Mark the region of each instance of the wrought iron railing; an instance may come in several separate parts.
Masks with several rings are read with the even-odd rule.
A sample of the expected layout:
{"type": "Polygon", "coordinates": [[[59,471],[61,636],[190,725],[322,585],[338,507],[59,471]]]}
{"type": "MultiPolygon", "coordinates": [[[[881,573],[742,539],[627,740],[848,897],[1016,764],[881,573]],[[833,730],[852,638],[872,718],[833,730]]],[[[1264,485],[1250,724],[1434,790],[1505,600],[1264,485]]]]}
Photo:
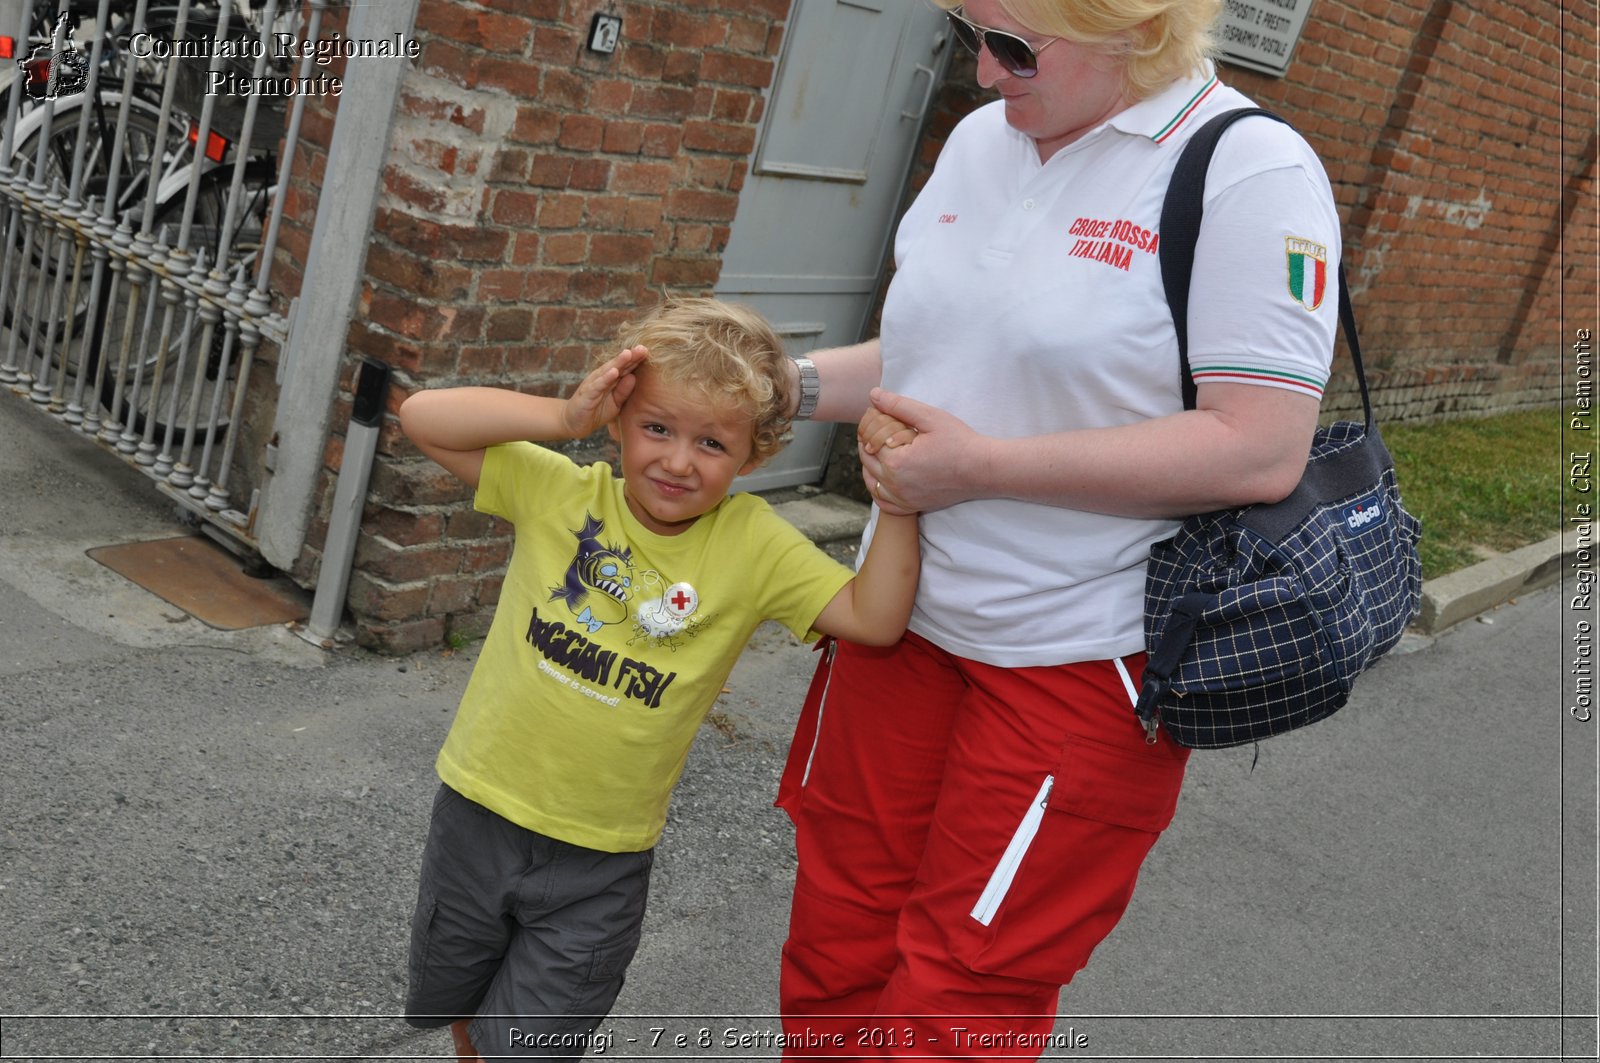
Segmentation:
{"type": "Polygon", "coordinates": [[[218,93],[216,86],[312,75],[312,49],[301,47],[299,68],[282,59],[281,33],[317,41],[325,3],[282,8],[277,0],[242,9],[231,0],[182,0],[174,6],[64,0],[59,3],[23,3],[18,25],[0,27],[26,48],[11,75],[0,142],[0,383],[126,458],[196,514],[248,542],[254,507],[233,497],[239,440],[251,376],[266,343],[283,345],[288,328],[271,285],[285,198],[276,194],[290,174],[308,94],[218,93]]]}

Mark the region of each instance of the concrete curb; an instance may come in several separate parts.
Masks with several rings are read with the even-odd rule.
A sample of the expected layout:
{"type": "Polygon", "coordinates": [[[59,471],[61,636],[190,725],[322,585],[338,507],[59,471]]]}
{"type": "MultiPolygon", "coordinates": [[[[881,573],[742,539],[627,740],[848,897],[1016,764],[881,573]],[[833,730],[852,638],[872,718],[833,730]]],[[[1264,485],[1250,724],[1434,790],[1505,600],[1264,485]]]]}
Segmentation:
{"type": "Polygon", "coordinates": [[[845,539],[858,539],[864,530],[870,515],[870,506],[833,493],[819,493],[773,504],[773,509],[819,545],[845,539]]]}
{"type": "MultiPolygon", "coordinates": [[[[1411,630],[1428,637],[1525,594],[1556,582],[1578,550],[1578,535],[1574,529],[1425,582],[1421,610],[1411,630]]],[[[820,493],[774,504],[774,509],[819,544],[858,539],[870,516],[870,507],[837,494],[820,493]]]]}
{"type": "Polygon", "coordinates": [[[1512,599],[1556,582],[1564,568],[1576,554],[1579,545],[1577,531],[1571,530],[1425,582],[1421,612],[1412,627],[1424,634],[1433,635],[1459,622],[1481,614],[1512,599]]]}

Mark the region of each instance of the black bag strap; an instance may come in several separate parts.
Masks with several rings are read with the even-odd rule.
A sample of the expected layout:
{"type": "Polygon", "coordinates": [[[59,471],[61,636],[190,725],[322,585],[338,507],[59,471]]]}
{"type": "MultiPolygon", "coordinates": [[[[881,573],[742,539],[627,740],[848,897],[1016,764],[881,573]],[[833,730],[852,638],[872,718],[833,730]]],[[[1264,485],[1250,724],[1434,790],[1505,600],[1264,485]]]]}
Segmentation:
{"type": "MultiPolygon", "coordinates": [[[[1177,162],[1163,204],[1160,221],[1158,254],[1165,293],[1173,318],[1178,344],[1184,409],[1195,409],[1196,392],[1187,351],[1189,293],[1196,246],[1203,216],[1203,194],[1210,161],[1221,135],[1235,120],[1258,115],[1288,124],[1284,118],[1262,108],[1240,108],[1212,117],[1188,140],[1177,162]]],[[[1374,418],[1342,259],[1338,272],[1339,317],[1352,359],[1361,395],[1366,427],[1374,428],[1374,418]]]]}

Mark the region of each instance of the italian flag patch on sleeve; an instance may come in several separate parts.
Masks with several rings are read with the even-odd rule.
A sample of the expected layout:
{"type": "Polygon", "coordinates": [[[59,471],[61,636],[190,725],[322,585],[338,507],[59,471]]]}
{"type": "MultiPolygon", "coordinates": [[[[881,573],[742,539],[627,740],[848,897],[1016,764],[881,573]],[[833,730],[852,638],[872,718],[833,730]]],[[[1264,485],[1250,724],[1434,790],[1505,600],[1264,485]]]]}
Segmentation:
{"type": "Polygon", "coordinates": [[[1289,294],[1309,310],[1316,310],[1322,304],[1326,290],[1327,274],[1327,252],[1324,246],[1302,238],[1286,237],[1286,246],[1289,294]]]}

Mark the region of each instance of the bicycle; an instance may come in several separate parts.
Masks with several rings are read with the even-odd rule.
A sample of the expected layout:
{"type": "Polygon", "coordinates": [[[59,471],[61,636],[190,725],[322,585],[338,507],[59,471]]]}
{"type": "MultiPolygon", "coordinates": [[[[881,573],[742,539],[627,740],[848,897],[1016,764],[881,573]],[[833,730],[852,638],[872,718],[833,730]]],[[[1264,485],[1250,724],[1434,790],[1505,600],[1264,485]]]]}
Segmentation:
{"type": "MultiPolygon", "coordinates": [[[[21,114],[9,162],[27,177],[32,191],[67,188],[74,202],[97,207],[103,219],[166,243],[178,254],[224,275],[255,261],[275,188],[278,132],[282,127],[282,106],[256,115],[249,142],[240,146],[247,108],[214,105],[206,145],[197,144],[203,105],[203,64],[177,59],[170,87],[164,72],[126,46],[134,32],[158,39],[250,40],[262,31],[249,17],[231,23],[222,37],[219,12],[195,4],[151,9],[140,26],[131,4],[119,6],[99,46],[101,78],[94,92],[58,98],[21,114]],[[164,124],[162,99],[172,102],[164,124]]],[[[87,390],[126,432],[182,446],[189,442],[188,430],[231,384],[226,332],[217,329],[204,358],[188,359],[188,333],[179,336],[176,356],[166,329],[153,351],[149,348],[159,284],[119,286],[97,269],[90,284],[82,287],[84,239],[80,232],[75,241],[58,240],[30,249],[17,244],[38,279],[30,298],[24,298],[22,268],[14,291],[0,291],[13,337],[25,337],[35,379],[78,382],[75,395],[87,390]],[[53,276],[55,292],[46,297],[46,280],[53,276]]],[[[228,420],[212,417],[210,432],[224,431],[228,420]]],[[[76,13],[98,5],[75,0],[76,13]]],[[[33,35],[44,38],[36,10],[33,35]]]]}

